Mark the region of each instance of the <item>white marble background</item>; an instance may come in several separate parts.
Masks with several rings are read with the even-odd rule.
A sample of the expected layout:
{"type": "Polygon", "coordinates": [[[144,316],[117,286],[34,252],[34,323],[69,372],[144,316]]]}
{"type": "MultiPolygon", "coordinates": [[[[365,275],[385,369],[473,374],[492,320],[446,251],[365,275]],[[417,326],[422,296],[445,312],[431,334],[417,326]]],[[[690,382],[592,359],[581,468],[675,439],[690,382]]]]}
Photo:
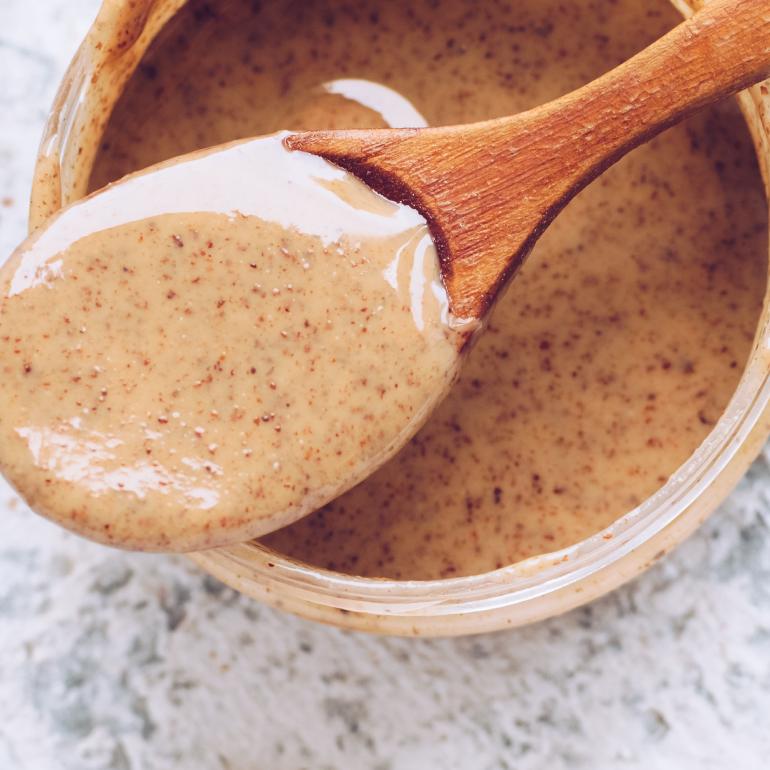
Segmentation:
{"type": "MultiPolygon", "coordinates": [[[[637,581],[592,606],[535,627],[478,638],[433,641],[374,638],[321,627],[263,607],[230,591],[180,558],[124,554],[87,543],[34,516],[3,485],[0,498],[0,770],[446,770],[701,769],[759,770],[770,766],[770,462],[761,458],[743,484],[694,538],[637,581]]],[[[95,12],[98,0],[0,0],[0,254],[5,255],[24,235],[27,199],[37,140],[58,79],[95,12]]]]}

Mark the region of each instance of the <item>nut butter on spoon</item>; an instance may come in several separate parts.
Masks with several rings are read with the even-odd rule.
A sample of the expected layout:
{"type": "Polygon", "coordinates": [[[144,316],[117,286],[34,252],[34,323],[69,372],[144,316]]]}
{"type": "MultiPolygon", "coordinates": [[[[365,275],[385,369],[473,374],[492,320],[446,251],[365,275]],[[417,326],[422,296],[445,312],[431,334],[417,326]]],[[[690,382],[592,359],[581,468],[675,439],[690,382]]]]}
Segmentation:
{"type": "Polygon", "coordinates": [[[188,155],[131,176],[65,209],[19,247],[0,272],[0,468],[34,509],[70,529],[104,543],[133,549],[183,551],[246,540],[290,523],[346,490],[393,454],[417,430],[454,379],[461,349],[476,325],[451,318],[427,224],[413,209],[384,199],[348,173],[315,156],[287,151],[281,134],[188,155]]]}
{"type": "Polygon", "coordinates": [[[134,175],[67,209],[17,251],[3,270],[0,315],[0,465],[36,510],[83,534],[114,545],[151,550],[192,550],[246,539],[283,526],[345,490],[390,456],[413,433],[453,380],[460,351],[502,286],[547,224],[573,194],[624,152],[694,109],[761,77],[770,63],[767,2],[712,3],[709,7],[632,61],[579,92],[523,116],[450,129],[296,134],[285,139],[287,146],[323,155],[349,169],[388,196],[413,205],[429,219],[441,257],[441,271],[424,220],[409,207],[384,200],[343,171],[305,153],[288,153],[277,136],[240,143],[177,160],[134,175]]]}

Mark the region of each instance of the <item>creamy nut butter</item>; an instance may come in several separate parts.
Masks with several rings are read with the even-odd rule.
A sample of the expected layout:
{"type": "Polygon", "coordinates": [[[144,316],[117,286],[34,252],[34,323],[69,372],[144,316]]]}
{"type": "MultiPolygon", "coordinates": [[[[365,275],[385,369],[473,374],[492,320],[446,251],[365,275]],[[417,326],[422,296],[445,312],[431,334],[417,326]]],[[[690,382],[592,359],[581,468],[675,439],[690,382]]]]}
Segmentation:
{"type": "Polygon", "coordinates": [[[188,550],[247,539],[304,515],[360,479],[416,429],[453,379],[463,336],[452,328],[433,244],[424,221],[414,210],[383,199],[356,179],[316,157],[287,151],[280,134],[185,158],[132,177],[70,207],[16,253],[0,272],[0,466],[34,508],[79,532],[111,544],[146,549],[188,550]]]}
{"type": "MultiPolygon", "coordinates": [[[[634,152],[581,194],[555,222],[498,305],[488,328],[467,361],[459,384],[412,442],[377,474],[319,511],[260,542],[292,558],[354,574],[405,579],[440,578],[481,572],[572,544],[598,531],[654,493],[705,438],[731,398],[748,357],[760,312],[766,279],[766,205],[748,133],[736,109],[729,103],[696,117],[634,152]]],[[[163,30],[141,62],[114,110],[91,176],[92,189],[158,161],[213,144],[285,129],[457,123],[506,115],[538,104],[579,86],[621,62],[681,20],[667,3],[528,0],[378,2],[191,0],[163,30]]]]}

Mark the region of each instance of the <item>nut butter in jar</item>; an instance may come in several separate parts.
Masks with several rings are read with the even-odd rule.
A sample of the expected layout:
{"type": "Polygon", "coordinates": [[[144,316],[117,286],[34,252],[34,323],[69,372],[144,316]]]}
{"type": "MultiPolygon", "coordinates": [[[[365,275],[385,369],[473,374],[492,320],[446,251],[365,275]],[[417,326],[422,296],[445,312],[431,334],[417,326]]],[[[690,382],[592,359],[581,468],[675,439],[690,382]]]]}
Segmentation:
{"type": "MultiPolygon", "coordinates": [[[[642,571],[687,536],[724,498],[751,462],[770,431],[768,405],[767,204],[768,125],[763,119],[766,95],[760,85],[730,102],[700,114],[635,151],[578,197],[545,235],[497,307],[453,392],[409,446],[371,478],[309,517],[261,540],[191,555],[203,568],[244,593],[306,617],[344,627],[402,635],[451,635],[490,631],[547,618],[602,595],[642,571]]],[[[135,3],[107,0],[64,79],[44,137],[32,198],[32,227],[57,208],[134,170],[201,147],[284,129],[438,125],[473,121],[515,113],[574,89],[624,60],[671,28],[682,17],[664,0],[622,0],[599,10],[586,0],[479,4],[464,0],[443,3],[439,14],[433,2],[277,2],[176,0],[135,3]]]]}

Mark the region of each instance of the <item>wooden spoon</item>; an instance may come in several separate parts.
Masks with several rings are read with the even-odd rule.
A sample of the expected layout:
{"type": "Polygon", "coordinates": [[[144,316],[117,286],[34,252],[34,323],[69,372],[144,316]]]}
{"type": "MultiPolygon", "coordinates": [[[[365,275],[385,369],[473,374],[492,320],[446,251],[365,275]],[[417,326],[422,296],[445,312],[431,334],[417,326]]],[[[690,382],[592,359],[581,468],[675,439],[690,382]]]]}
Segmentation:
{"type": "Polygon", "coordinates": [[[699,109],[766,77],[770,72],[770,0],[715,0],[642,52],[589,85],[549,103],[519,115],[476,123],[442,128],[323,131],[292,134],[285,141],[288,148],[316,154],[352,172],[385,197],[411,205],[427,219],[438,250],[442,275],[454,314],[462,318],[482,318],[549,224],[577,192],[635,147],[699,109]]]}
{"type": "MultiPolygon", "coordinates": [[[[400,448],[442,396],[457,362],[454,348],[415,342],[426,374],[410,383],[408,398],[398,393],[372,430],[363,418],[358,433],[340,429],[335,417],[354,406],[367,381],[353,364],[339,367],[330,340],[355,364],[364,361],[359,324],[345,324],[321,341],[333,367],[310,377],[297,347],[277,341],[286,380],[302,382],[286,396],[272,395],[274,382],[260,392],[251,384],[254,318],[233,290],[258,268],[237,245],[236,221],[251,232],[249,200],[258,219],[294,226],[293,211],[324,222],[326,194],[315,198],[297,179],[321,183],[322,170],[345,176],[316,159],[291,154],[275,135],[198,153],[132,175],[61,212],[19,248],[0,274],[7,287],[0,307],[5,373],[0,380],[0,467],[37,510],[82,534],[113,545],[150,550],[190,550],[237,542],[286,525],[360,481],[400,448]],[[167,291],[165,265],[182,265],[180,248],[197,249],[203,226],[215,234],[206,248],[230,249],[202,285],[193,327],[175,290],[167,291]],[[330,390],[335,392],[315,407],[311,426],[288,422],[266,435],[274,406],[292,420],[293,404],[306,405],[330,390]],[[223,341],[238,330],[225,324],[212,298],[227,296],[244,324],[244,350],[223,341]],[[202,363],[215,360],[226,374],[219,389],[198,391],[205,381],[194,377],[202,363]],[[233,393],[258,394],[261,412],[234,429],[246,411],[229,403],[233,393]],[[47,310],[57,296],[89,322],[78,329],[47,310]],[[90,273],[100,270],[95,297],[111,292],[109,304],[84,299],[90,273]],[[134,343],[160,326],[164,328],[152,357],[134,343]],[[179,356],[172,340],[175,328],[194,355],[179,356]],[[123,254],[137,270],[105,258],[105,254],[123,254]],[[233,414],[220,424],[217,403],[233,414]],[[245,365],[221,366],[229,354],[245,365]],[[248,169],[259,169],[264,176],[258,184],[248,169]],[[137,314],[152,304],[158,316],[137,314]],[[300,166],[296,180],[286,163],[300,166]],[[181,410],[167,414],[171,401],[181,410]]],[[[352,171],[377,191],[415,207],[427,218],[440,253],[442,276],[456,317],[480,320],[542,232],[573,195],[628,150],[698,108],[761,78],[770,68],[770,0],[717,0],[644,52],[591,85],[547,105],[515,117],[449,128],[305,133],[287,136],[288,147],[317,154],[352,171]]],[[[288,331],[263,322],[262,339],[289,339],[288,331]]],[[[409,357],[403,372],[387,359],[380,366],[396,379],[409,377],[409,357]]],[[[276,365],[268,349],[257,361],[272,373],[276,365]]],[[[353,226],[353,214],[346,211],[333,230],[353,226]]],[[[323,329],[329,307],[321,304],[315,329],[323,329]]],[[[410,344],[400,340],[387,348],[403,356],[410,344]]],[[[321,237],[325,228],[300,230],[321,237]]],[[[408,211],[409,227],[421,228],[408,211]]]]}

